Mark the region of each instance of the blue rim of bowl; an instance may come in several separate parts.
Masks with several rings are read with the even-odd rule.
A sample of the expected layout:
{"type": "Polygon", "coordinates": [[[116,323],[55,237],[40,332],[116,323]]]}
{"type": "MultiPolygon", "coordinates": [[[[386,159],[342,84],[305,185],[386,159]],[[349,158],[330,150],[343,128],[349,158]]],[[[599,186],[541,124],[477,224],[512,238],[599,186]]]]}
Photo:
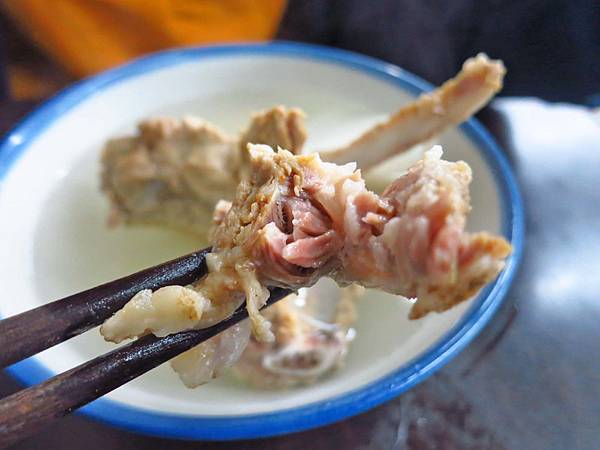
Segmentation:
{"type": "MultiPolygon", "coordinates": [[[[493,174],[500,197],[502,213],[502,233],[512,243],[514,249],[503,271],[496,280],[481,292],[459,322],[430,349],[396,370],[364,386],[332,398],[301,406],[274,412],[235,416],[193,416],[158,412],[132,407],[103,397],[80,409],[80,413],[114,426],[144,434],[182,439],[228,440],[265,437],[304,430],[328,424],[361,413],[397,396],[428,377],[458,354],[480,331],[499,307],[511,284],[521,259],[524,235],[524,213],[520,193],[510,166],[496,142],[477,120],[470,119],[459,127],[482,153],[493,174]]],[[[418,77],[395,66],[373,58],[347,51],[320,46],[287,42],[272,42],[261,44],[243,44],[175,49],[153,54],[79,82],[61,92],[43,104],[18,124],[0,143],[0,184],[12,165],[36,137],[41,133],[59,116],[103,89],[128,79],[154,71],[196,60],[243,55],[290,57],[307,59],[339,66],[381,79],[415,95],[431,90],[433,86],[418,77]]],[[[53,376],[52,372],[33,357],[8,367],[6,371],[25,385],[33,385],[53,376]]]]}

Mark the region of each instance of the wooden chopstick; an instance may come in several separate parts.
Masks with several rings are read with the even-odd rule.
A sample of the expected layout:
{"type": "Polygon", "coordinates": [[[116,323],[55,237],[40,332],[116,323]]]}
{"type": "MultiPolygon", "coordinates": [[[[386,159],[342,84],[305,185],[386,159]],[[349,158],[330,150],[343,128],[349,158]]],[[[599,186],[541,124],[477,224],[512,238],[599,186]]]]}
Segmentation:
{"type": "MultiPolygon", "coordinates": [[[[85,363],[35,386],[25,389],[0,400],[0,447],[4,448],[34,433],[52,421],[68,414],[80,407],[96,399],[206,340],[247,317],[246,309],[243,304],[234,314],[227,319],[211,327],[204,329],[187,331],[160,338],[150,335],[142,337],[131,343],[85,363]]],[[[265,307],[289,295],[291,291],[280,288],[272,288],[270,297],[265,307]]]]}
{"type": "Polygon", "coordinates": [[[143,289],[154,289],[171,284],[186,285],[206,274],[205,255],[210,252],[210,247],[96,287],[47,304],[0,321],[0,369],[84,332],[100,324],[121,308],[138,292],[143,289]]]}

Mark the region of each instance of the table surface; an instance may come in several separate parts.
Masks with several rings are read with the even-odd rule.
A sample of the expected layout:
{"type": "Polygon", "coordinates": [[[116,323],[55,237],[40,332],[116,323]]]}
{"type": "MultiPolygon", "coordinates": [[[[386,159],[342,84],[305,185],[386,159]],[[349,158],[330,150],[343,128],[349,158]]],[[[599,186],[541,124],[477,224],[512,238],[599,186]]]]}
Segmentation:
{"type": "MultiPolygon", "coordinates": [[[[574,105],[554,105],[531,99],[508,98],[496,101],[478,116],[505,150],[520,183],[526,210],[526,246],[520,271],[500,311],[467,349],[436,374],[398,398],[363,414],[326,427],[270,439],[220,443],[172,441],[132,434],[77,416],[66,417],[38,435],[24,441],[14,448],[80,449],[83,445],[92,449],[189,449],[342,449],[346,450],[367,449],[591,449],[600,446],[600,302],[597,294],[600,288],[600,114],[574,105]]],[[[12,126],[32,105],[21,104],[0,104],[0,134],[12,126]]],[[[8,395],[20,387],[6,375],[0,372],[0,396],[8,395]]]]}

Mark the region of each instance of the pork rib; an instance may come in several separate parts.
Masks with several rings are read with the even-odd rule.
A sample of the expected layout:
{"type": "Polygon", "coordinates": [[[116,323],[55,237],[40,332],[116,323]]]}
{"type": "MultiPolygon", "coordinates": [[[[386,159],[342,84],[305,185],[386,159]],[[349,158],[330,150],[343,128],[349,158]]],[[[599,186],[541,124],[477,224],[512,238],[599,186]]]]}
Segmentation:
{"type": "Polygon", "coordinates": [[[353,163],[342,166],[324,162],[316,154],[295,156],[284,150],[275,152],[267,146],[249,146],[254,171],[251,180],[240,185],[235,201],[214,234],[213,247],[217,253],[238,252],[248,258],[262,284],[298,288],[311,285],[324,276],[330,276],[343,285],[354,282],[366,286],[417,299],[411,313],[411,318],[418,318],[431,311],[442,311],[468,298],[499,272],[511,246],[502,238],[483,233],[473,234],[465,232],[466,217],[470,209],[468,187],[471,180],[471,170],[465,162],[452,163],[441,159],[441,147],[437,146],[387,188],[381,196],[367,190],[363,179],[353,163]]]}
{"type": "Polygon", "coordinates": [[[216,202],[223,198],[232,198],[237,185],[246,172],[248,165],[246,153],[247,143],[251,140],[272,145],[288,146],[293,152],[300,152],[306,138],[302,112],[296,109],[289,109],[279,106],[253,115],[250,123],[239,139],[231,137],[215,126],[201,119],[188,116],[182,119],[168,118],[153,118],[142,121],[135,136],[113,139],[106,143],[102,156],[102,189],[111,201],[110,225],[122,222],[160,225],[173,227],[205,237],[211,225],[211,212],[216,202]]]}
{"type": "Polygon", "coordinates": [[[389,117],[387,121],[372,128],[347,145],[334,150],[320,150],[321,155],[324,160],[340,164],[355,161],[362,170],[366,170],[383,161],[439,134],[448,128],[457,125],[466,120],[484,106],[501,89],[505,70],[501,61],[490,60],[486,55],[481,54],[465,62],[461,71],[456,77],[447,81],[440,87],[429,93],[422,94],[417,100],[405,106],[389,117]]]}

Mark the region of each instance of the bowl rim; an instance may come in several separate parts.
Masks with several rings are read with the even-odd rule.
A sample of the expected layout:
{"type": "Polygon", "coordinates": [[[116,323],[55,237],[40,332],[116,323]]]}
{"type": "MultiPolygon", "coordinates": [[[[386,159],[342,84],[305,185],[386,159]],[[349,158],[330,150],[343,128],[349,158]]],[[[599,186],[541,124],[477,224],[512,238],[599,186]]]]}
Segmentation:
{"type": "MultiPolygon", "coordinates": [[[[502,232],[513,246],[513,253],[509,256],[505,268],[493,283],[484,288],[458,323],[454,326],[430,348],[404,365],[378,379],[344,394],[309,404],[272,412],[245,415],[213,416],[192,416],[183,414],[165,413],[129,406],[117,401],[101,398],[81,408],[78,413],[119,428],[155,436],[185,439],[226,440],[266,437],[304,430],[332,423],[368,410],[399,395],[428,377],[458,354],[481,330],[500,306],[514,278],[522,255],[524,234],[524,214],[521,197],[517,183],[505,156],[496,142],[477,120],[472,118],[460,126],[461,130],[480,152],[492,172],[499,195],[502,218],[502,232]]],[[[31,142],[62,114],[104,89],[125,80],[154,71],[196,60],[244,55],[293,57],[332,64],[383,80],[416,96],[433,88],[428,82],[394,65],[349,51],[322,46],[281,41],[264,43],[236,44],[181,48],[157,52],[78,82],[62,91],[38,107],[7,133],[0,143],[0,189],[3,179],[20,155],[26,151],[31,142]]],[[[55,374],[32,357],[4,369],[13,377],[25,385],[34,385],[55,374]]]]}

